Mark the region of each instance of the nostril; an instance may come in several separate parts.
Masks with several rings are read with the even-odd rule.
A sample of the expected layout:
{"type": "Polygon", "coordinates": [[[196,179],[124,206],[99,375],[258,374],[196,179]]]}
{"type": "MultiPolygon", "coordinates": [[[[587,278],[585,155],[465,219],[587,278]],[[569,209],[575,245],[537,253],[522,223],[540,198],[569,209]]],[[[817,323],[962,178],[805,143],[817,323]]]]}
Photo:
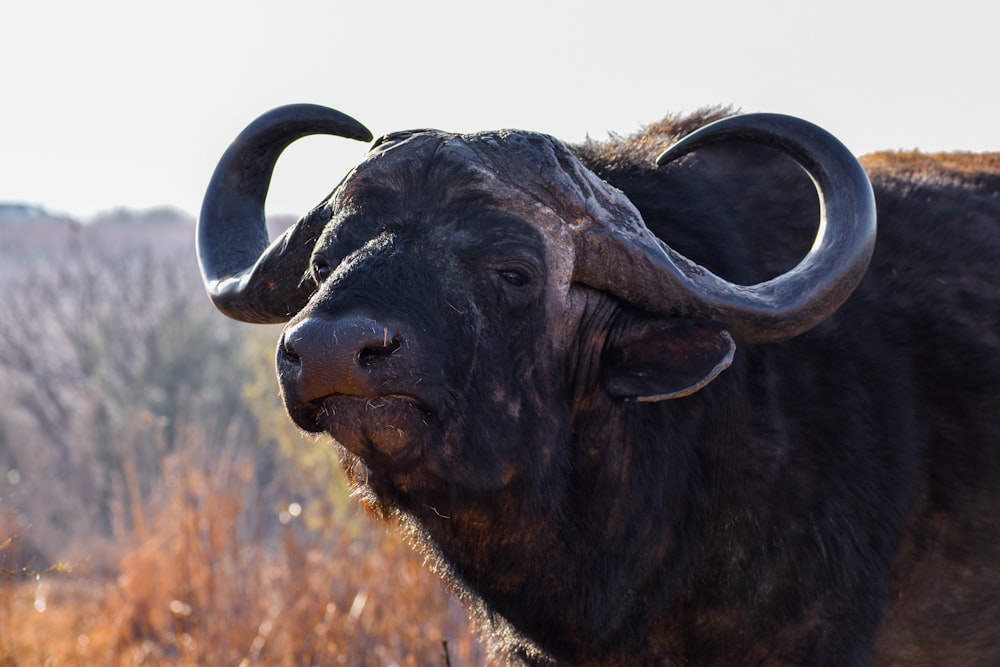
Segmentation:
{"type": "Polygon", "coordinates": [[[283,353],[286,358],[295,361],[300,361],[300,356],[291,338],[286,334],[282,334],[281,340],[279,344],[279,348],[283,353]]]}
{"type": "Polygon", "coordinates": [[[398,334],[394,334],[390,339],[388,332],[386,328],[383,339],[363,347],[358,353],[357,359],[360,366],[365,367],[370,367],[397,351],[401,346],[401,342],[398,334]]]}

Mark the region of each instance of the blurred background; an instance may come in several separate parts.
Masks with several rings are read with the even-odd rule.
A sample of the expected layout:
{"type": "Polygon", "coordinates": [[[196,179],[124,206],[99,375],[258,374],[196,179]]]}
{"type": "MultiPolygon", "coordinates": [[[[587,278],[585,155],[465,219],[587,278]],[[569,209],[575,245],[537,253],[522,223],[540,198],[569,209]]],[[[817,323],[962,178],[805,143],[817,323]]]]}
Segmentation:
{"type": "MultiPolygon", "coordinates": [[[[736,2],[692,3],[521,1],[487,3],[307,0],[151,4],[108,0],[39,2],[0,8],[0,665],[479,665],[484,659],[458,607],[400,539],[366,518],[349,497],[329,443],[299,435],[282,413],[270,359],[277,329],[236,324],[215,313],[201,292],[193,251],[193,222],[214,164],[232,138],[259,113],[284,103],[313,102],[336,107],[381,133],[419,126],[464,131],[511,126],[542,131],[572,142],[631,133],[667,114],[714,105],[800,115],[829,129],[858,154],[885,149],[999,151],[1000,5],[979,2],[736,2]]],[[[322,200],[366,150],[361,143],[315,136],[293,144],[279,162],[266,209],[276,231],[322,200]]]]}

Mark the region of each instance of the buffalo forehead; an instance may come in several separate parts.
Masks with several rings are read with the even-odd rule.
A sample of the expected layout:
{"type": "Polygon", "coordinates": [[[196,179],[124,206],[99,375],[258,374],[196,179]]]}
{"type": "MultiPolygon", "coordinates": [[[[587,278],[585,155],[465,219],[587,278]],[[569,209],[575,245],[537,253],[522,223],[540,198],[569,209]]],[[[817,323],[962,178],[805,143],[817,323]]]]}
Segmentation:
{"type": "Polygon", "coordinates": [[[596,224],[634,233],[645,228],[638,213],[625,196],[584,167],[560,141],[546,135],[516,130],[504,130],[457,135],[430,129],[385,136],[376,142],[368,156],[335,195],[339,205],[346,206],[359,202],[367,207],[378,204],[371,200],[397,197],[394,208],[420,207],[479,206],[501,209],[533,221],[552,233],[558,234],[596,224]]]}

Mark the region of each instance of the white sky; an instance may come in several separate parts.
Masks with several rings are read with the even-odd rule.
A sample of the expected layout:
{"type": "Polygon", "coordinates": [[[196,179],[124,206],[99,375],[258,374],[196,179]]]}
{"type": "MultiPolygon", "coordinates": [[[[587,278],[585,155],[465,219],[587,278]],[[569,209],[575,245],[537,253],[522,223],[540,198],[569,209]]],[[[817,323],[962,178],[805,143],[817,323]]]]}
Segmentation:
{"type": "MultiPolygon", "coordinates": [[[[0,201],[24,201],[83,218],[113,207],[174,205],[194,215],[217,158],[242,127],[265,109],[304,100],[333,106],[363,121],[376,134],[420,126],[462,131],[507,127],[541,130],[571,141],[633,131],[671,111],[688,111],[711,104],[732,104],[747,111],[775,111],[802,116],[828,128],[858,154],[884,148],[936,150],[1000,150],[1000,4],[989,0],[895,1],[612,0],[514,0],[486,3],[469,0],[285,0],[281,2],[190,0],[156,3],[108,0],[21,1],[0,8],[0,201]]],[[[362,144],[329,138],[310,138],[293,145],[279,163],[268,205],[268,213],[302,213],[318,203],[366,150],[362,144]]]]}

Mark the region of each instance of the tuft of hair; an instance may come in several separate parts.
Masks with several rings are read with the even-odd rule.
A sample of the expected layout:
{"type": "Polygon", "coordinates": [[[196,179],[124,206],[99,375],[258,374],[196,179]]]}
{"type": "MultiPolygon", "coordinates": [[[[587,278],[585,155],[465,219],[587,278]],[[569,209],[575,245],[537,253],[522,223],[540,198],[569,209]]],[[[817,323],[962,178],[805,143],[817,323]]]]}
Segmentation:
{"type": "Polygon", "coordinates": [[[729,106],[713,106],[702,108],[687,114],[669,114],[660,120],[645,126],[636,133],[625,136],[610,132],[608,139],[601,141],[590,138],[571,148],[585,164],[597,166],[603,170],[614,171],[628,171],[637,166],[647,167],[653,163],[658,155],[680,139],[703,126],[726,117],[738,114],[739,110],[729,106]]]}

